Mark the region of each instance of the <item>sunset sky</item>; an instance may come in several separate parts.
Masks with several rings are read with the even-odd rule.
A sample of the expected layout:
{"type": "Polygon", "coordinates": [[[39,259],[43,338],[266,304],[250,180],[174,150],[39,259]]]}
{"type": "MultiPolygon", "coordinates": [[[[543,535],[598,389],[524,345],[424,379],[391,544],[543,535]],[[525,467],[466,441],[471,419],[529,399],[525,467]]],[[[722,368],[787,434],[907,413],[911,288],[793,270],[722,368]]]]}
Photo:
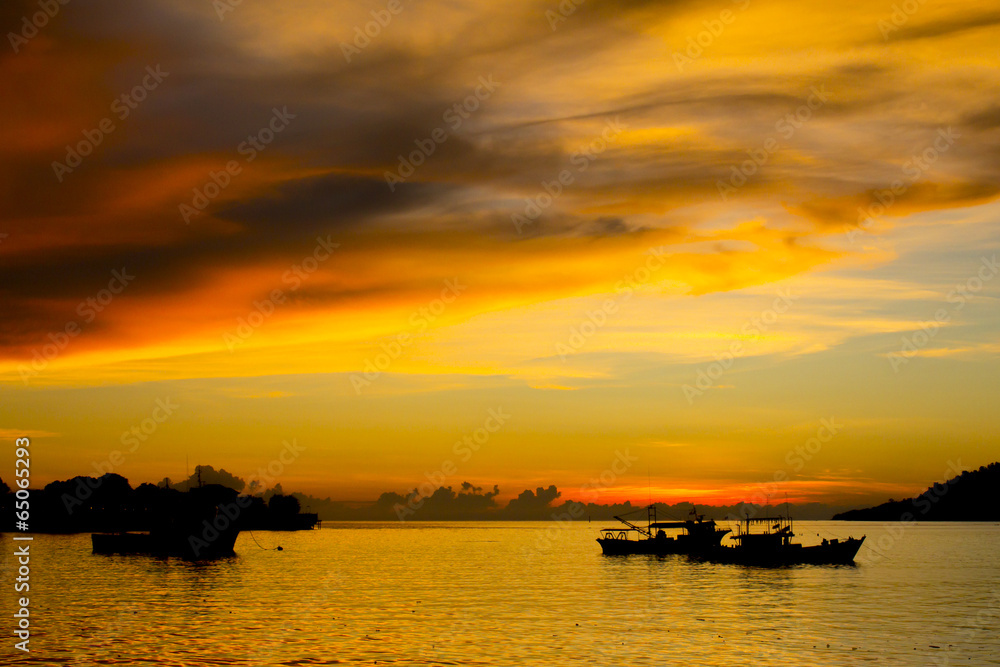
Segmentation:
{"type": "MultiPolygon", "coordinates": [[[[447,466],[444,485],[500,485],[502,499],[540,485],[557,484],[565,498],[715,502],[749,499],[762,483],[784,499],[860,504],[909,495],[946,476],[1000,459],[1000,282],[997,261],[1000,226],[1000,11],[969,1],[796,3],[772,0],[665,1],[249,0],[45,2],[4,2],[0,61],[0,435],[32,438],[35,485],[109,467],[134,483],[184,477],[186,465],[207,464],[247,477],[279,460],[282,487],[347,501],[412,488],[447,466]],[[628,470],[607,474],[627,451],[628,470]]],[[[9,450],[0,477],[13,477],[9,450]]]]}

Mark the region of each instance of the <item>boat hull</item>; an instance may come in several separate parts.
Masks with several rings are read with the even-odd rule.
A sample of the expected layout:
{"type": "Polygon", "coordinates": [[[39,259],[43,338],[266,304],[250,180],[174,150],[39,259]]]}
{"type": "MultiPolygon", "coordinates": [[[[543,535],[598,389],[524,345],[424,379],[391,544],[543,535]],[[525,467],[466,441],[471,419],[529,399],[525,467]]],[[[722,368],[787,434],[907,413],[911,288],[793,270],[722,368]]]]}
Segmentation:
{"type": "Polygon", "coordinates": [[[627,555],[672,555],[686,553],[678,548],[674,543],[664,543],[653,539],[633,540],[612,539],[598,538],[598,542],[601,546],[604,554],[616,556],[627,555]]]}
{"type": "Polygon", "coordinates": [[[827,565],[853,565],[857,554],[865,538],[850,538],[843,540],[835,540],[820,545],[808,546],[793,544],[775,550],[755,550],[736,547],[722,547],[703,554],[704,559],[713,562],[760,566],[778,566],[804,564],[827,565]]]}
{"type": "Polygon", "coordinates": [[[657,537],[633,540],[610,537],[603,537],[597,539],[605,555],[689,555],[707,552],[718,548],[722,539],[729,530],[716,530],[710,534],[693,536],[689,535],[682,535],[675,537],[657,537]]]}
{"type": "Polygon", "coordinates": [[[145,554],[159,556],[173,556],[195,560],[210,559],[235,555],[234,545],[240,531],[236,527],[216,532],[216,536],[206,536],[199,533],[170,533],[166,534],[150,533],[92,533],[93,554],[145,554]]]}

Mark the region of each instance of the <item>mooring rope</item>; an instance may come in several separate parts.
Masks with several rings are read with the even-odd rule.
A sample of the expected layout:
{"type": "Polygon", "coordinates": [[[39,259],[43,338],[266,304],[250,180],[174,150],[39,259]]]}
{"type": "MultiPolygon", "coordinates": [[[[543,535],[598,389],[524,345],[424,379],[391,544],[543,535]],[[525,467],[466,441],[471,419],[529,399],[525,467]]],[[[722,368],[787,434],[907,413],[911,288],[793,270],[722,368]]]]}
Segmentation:
{"type": "Polygon", "coordinates": [[[263,550],[272,550],[283,551],[283,549],[280,545],[274,548],[266,548],[261,545],[256,539],[252,531],[245,531],[250,534],[253,540],[257,545],[259,547],[263,550]]]}

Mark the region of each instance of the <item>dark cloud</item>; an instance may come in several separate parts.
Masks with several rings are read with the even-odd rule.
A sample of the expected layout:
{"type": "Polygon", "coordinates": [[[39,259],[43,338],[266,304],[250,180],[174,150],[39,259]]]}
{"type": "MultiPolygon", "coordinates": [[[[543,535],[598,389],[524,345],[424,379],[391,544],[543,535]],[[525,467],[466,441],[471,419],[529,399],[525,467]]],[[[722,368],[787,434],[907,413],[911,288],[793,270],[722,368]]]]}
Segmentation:
{"type": "Polygon", "coordinates": [[[174,482],[167,478],[159,482],[159,486],[164,487],[168,486],[173,489],[180,491],[186,491],[201,485],[216,484],[241,492],[246,486],[245,480],[228,472],[224,469],[215,470],[211,465],[196,465],[193,473],[186,479],[179,482],[174,482]]]}
{"type": "Polygon", "coordinates": [[[269,237],[291,233],[295,236],[308,235],[321,231],[334,231],[343,226],[366,221],[379,214],[404,211],[414,206],[425,204],[445,195],[452,188],[446,185],[419,183],[396,183],[392,192],[385,180],[335,175],[325,175],[286,182],[277,187],[277,192],[260,198],[241,201],[221,210],[217,215],[238,223],[251,233],[269,237]]]}
{"type": "MultiPolygon", "coordinates": [[[[22,255],[0,267],[0,301],[10,313],[17,308],[24,315],[43,313],[38,300],[51,300],[65,304],[45,322],[38,323],[46,330],[60,327],[81,301],[107,286],[113,270],[124,270],[137,277],[125,293],[126,299],[178,292],[196,287],[223,264],[231,268],[252,266],[264,258],[286,257],[290,264],[312,250],[317,236],[334,235],[341,240],[344,228],[363,223],[379,215],[399,211],[431,201],[449,188],[445,185],[417,183],[397,185],[393,193],[382,178],[370,179],[349,176],[330,175],[285,182],[271,194],[218,209],[217,216],[232,221],[240,228],[234,234],[214,235],[197,230],[203,219],[195,218],[190,238],[165,246],[134,245],[87,247],[67,247],[48,250],[43,256],[22,255]],[[30,304],[16,305],[20,299],[30,299],[30,304]]],[[[181,219],[175,208],[158,223],[177,225],[181,219]]]]}
{"type": "MultiPolygon", "coordinates": [[[[593,520],[611,521],[617,516],[638,515],[640,524],[644,520],[646,509],[644,505],[634,505],[629,501],[617,503],[599,503],[568,500],[558,505],[552,503],[562,495],[554,485],[532,491],[526,490],[502,507],[494,500],[498,487],[488,492],[465,481],[460,488],[468,493],[457,494],[449,487],[439,488],[421,504],[419,494],[415,491],[405,495],[393,492],[383,493],[376,502],[337,502],[298,494],[304,505],[308,505],[325,520],[400,520],[431,521],[454,520],[517,520],[540,521],[593,520]],[[399,508],[412,508],[411,513],[399,508]]],[[[762,507],[748,503],[738,503],[733,505],[697,505],[697,512],[718,520],[744,516],[747,510],[755,515],[762,507]]],[[[846,506],[815,503],[790,504],[791,515],[801,519],[826,520],[846,506]]],[[[675,504],[656,503],[657,514],[661,519],[686,520],[695,506],[687,501],[675,504]]]]}
{"type": "Polygon", "coordinates": [[[975,131],[988,132],[997,130],[1000,126],[1000,106],[992,106],[982,110],[970,113],[963,118],[962,124],[975,131]]]}
{"type": "MultiPolygon", "coordinates": [[[[82,6],[70,2],[44,30],[46,41],[30,44],[31,53],[0,55],[0,64],[43,55],[96,74],[85,82],[89,100],[65,99],[67,118],[41,119],[73,139],[108,113],[107,103],[139,81],[147,65],[160,65],[171,74],[64,183],[56,183],[50,163],[63,155],[64,142],[28,141],[0,167],[8,187],[0,194],[10,236],[0,247],[0,307],[23,317],[0,333],[0,345],[42,336],[66,323],[77,303],[106,285],[111,271],[124,267],[138,275],[125,300],[191,293],[227,272],[296,261],[323,234],[378,240],[389,253],[408,243],[417,229],[448,248],[487,241],[514,264],[518,248],[545,237],[589,236],[601,240],[643,230],[632,214],[659,215],[662,228],[682,228],[686,222],[668,217],[676,210],[718,201],[717,182],[775,131],[775,122],[802,105],[814,85],[827,85],[832,93],[812,124],[740,189],[739,197],[780,194],[790,212],[822,227],[848,203],[882,185],[911,144],[934,116],[899,113],[916,95],[910,82],[898,83],[899,67],[863,58],[790,76],[761,68],[710,67],[708,57],[684,76],[674,76],[668,54],[659,79],[649,66],[622,85],[588,95],[595,71],[625,48],[671,50],[649,26],[665,27],[696,8],[719,12],[701,2],[587,0],[553,30],[545,14],[560,4],[540,1],[496,8],[450,4],[431,8],[463,29],[420,34],[422,21],[440,18],[417,8],[349,64],[339,49],[353,26],[330,21],[327,38],[300,45],[283,42],[277,25],[259,33],[248,13],[268,8],[243,6],[221,23],[209,3],[197,7],[104,0],[82,6]],[[237,146],[266,125],[276,107],[296,116],[247,170],[255,189],[235,200],[215,202],[186,228],[176,208],[230,159],[241,159],[237,146]],[[599,133],[605,121],[617,115],[640,137],[608,147],[522,235],[509,221],[599,133]],[[457,128],[449,126],[445,113],[471,93],[481,76],[494,76],[501,84],[495,95],[457,128]],[[405,182],[390,189],[384,178],[439,127],[448,135],[405,182]],[[119,204],[145,175],[151,201],[146,207],[119,204]],[[866,142],[856,150],[829,129],[834,127],[866,142]],[[684,129],[677,134],[642,139],[645,129],[684,129]]],[[[997,140],[983,140],[997,125],[997,111],[980,103],[976,112],[950,110],[965,121],[970,136],[962,142],[961,163],[951,168],[954,199],[934,198],[933,206],[970,201],[997,172],[997,140]]],[[[374,279],[363,285],[310,285],[298,297],[332,304],[412,287],[406,276],[374,279]]],[[[903,28],[894,40],[943,35],[1000,22],[1000,12],[988,12],[903,28]]],[[[6,4],[0,18],[11,27],[38,4],[20,1],[6,4]]],[[[29,96],[60,85],[26,80],[29,96]]],[[[21,98],[10,94],[5,109],[21,98]]]]}
{"type": "Polygon", "coordinates": [[[547,488],[539,487],[534,491],[525,490],[516,498],[512,499],[504,509],[503,514],[505,518],[514,519],[523,519],[542,520],[550,518],[551,510],[551,503],[561,495],[554,484],[547,488]]]}
{"type": "MultiPolygon", "coordinates": [[[[912,19],[902,25],[899,30],[888,33],[889,40],[915,40],[949,36],[969,30],[992,27],[1000,23],[1000,11],[994,10],[973,15],[957,17],[922,24],[912,19]]],[[[886,20],[891,22],[891,18],[886,20]]]]}
{"type": "Polygon", "coordinates": [[[460,520],[482,518],[484,514],[495,510],[497,506],[495,499],[500,489],[495,485],[492,491],[486,491],[467,482],[463,482],[459,492],[455,492],[451,486],[435,488],[429,495],[424,496],[416,489],[405,495],[391,492],[383,493],[375,504],[377,511],[384,513],[393,512],[393,518],[404,520],[409,518],[435,520],[460,520]]]}

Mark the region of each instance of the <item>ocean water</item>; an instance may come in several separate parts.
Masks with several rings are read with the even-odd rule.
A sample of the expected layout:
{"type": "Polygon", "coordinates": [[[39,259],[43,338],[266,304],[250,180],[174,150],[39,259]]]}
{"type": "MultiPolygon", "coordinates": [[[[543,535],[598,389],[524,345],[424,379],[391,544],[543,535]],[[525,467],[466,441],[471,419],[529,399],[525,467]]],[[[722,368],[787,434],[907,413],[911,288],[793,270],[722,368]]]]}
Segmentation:
{"type": "MultiPolygon", "coordinates": [[[[599,523],[326,523],[321,531],[240,534],[234,558],[202,563],[137,556],[92,555],[88,535],[36,536],[31,548],[31,654],[16,652],[9,632],[0,653],[0,663],[59,665],[702,665],[1000,665],[1000,524],[925,524],[907,528],[882,524],[802,521],[795,526],[804,543],[851,534],[869,536],[855,566],[802,566],[768,569],[691,562],[684,557],[605,557],[595,540],[599,523]]],[[[4,610],[14,609],[12,548],[4,548],[4,610]]]]}

